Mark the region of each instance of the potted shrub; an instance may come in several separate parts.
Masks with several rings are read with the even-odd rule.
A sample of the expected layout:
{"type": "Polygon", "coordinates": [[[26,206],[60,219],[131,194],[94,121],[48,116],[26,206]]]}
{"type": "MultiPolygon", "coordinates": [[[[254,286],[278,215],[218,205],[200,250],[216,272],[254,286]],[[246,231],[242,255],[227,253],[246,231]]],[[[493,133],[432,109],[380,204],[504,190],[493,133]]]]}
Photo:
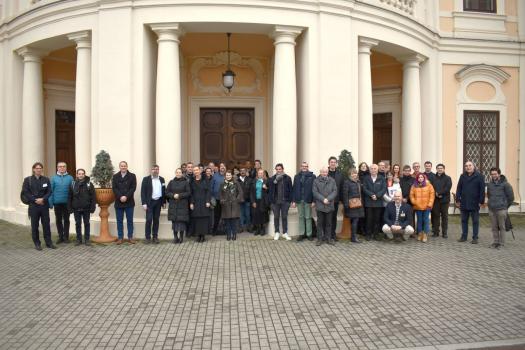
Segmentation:
{"type": "MultiPolygon", "coordinates": [[[[338,169],[343,176],[343,178],[345,181],[348,177],[348,172],[351,168],[355,168],[355,162],[350,151],[345,149],[340,152],[338,163],[338,169]]],[[[343,223],[341,231],[338,235],[338,238],[343,239],[351,239],[351,226],[349,218],[343,215],[343,223]]]]}
{"type": "Polygon", "coordinates": [[[93,241],[99,243],[108,243],[116,241],[118,239],[110,234],[108,220],[109,214],[108,207],[114,202],[115,198],[111,186],[112,178],[114,170],[109,154],[102,149],[96,156],[96,163],[92,170],[91,179],[95,186],[97,204],[99,205],[100,211],[99,215],[101,220],[99,237],[93,237],[93,241]]]}

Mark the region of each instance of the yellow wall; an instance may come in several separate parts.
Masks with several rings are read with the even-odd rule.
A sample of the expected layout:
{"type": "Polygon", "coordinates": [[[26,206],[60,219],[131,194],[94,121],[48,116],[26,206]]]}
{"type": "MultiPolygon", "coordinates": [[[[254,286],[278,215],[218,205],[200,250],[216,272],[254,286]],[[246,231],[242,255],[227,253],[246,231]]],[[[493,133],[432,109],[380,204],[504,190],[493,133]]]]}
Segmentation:
{"type": "Polygon", "coordinates": [[[443,132],[442,152],[443,156],[442,160],[446,167],[446,171],[453,180],[453,189],[455,189],[455,184],[457,183],[458,175],[461,169],[457,169],[457,158],[456,154],[457,146],[456,133],[457,135],[456,118],[457,93],[459,88],[459,83],[455,77],[455,73],[462,68],[462,66],[456,65],[443,65],[442,73],[443,75],[443,89],[442,93],[443,101],[443,122],[442,126],[443,132]]]}
{"type": "Polygon", "coordinates": [[[503,94],[505,94],[507,106],[507,126],[500,125],[500,127],[505,127],[506,133],[506,140],[501,140],[501,142],[506,142],[507,151],[506,152],[506,169],[502,169],[502,173],[504,171],[507,178],[513,187],[516,194],[518,191],[517,182],[519,155],[519,68],[503,67],[499,67],[512,76],[502,85],[503,94]]]}
{"type": "Polygon", "coordinates": [[[72,46],[51,52],[50,54],[43,59],[42,72],[43,70],[43,81],[47,82],[51,80],[60,80],[75,81],[76,73],[76,51],[74,46],[72,46]]]}
{"type": "Polygon", "coordinates": [[[371,60],[372,89],[392,87],[402,87],[403,75],[402,64],[394,58],[394,57],[377,52],[372,51],[371,60]]]}

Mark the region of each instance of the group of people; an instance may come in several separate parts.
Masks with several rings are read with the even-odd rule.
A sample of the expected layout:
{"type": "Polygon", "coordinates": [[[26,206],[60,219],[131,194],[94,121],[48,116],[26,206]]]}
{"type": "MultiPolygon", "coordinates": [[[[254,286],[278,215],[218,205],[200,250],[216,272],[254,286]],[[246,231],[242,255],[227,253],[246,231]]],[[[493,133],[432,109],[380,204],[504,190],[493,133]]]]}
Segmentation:
{"type": "MultiPolygon", "coordinates": [[[[410,237],[426,243],[429,236],[448,238],[448,214],[452,181],[446,173],[444,164],[438,164],[434,174],[432,162],[426,161],[422,172],[418,162],[401,167],[396,164],[391,167],[383,162],[372,164],[361,163],[357,169],[352,168],[344,175],[338,170],[336,157],[329,157],[327,166],[321,168],[318,177],[311,171],[307,162],[302,162],[299,172],[292,178],[285,173],[283,163],[276,164],[274,176],[269,177],[259,160],[238,169],[228,170],[223,162],[217,166],[211,161],[207,166],[186,163],[176,170],[174,178],[166,185],[165,179],[159,175],[159,165],[153,165],[149,174],[143,178],[140,191],[142,208],[145,212],[145,243],[159,243],[158,234],[161,208],[168,206],[167,217],[171,221],[175,245],[183,242],[186,235],[196,236],[196,242],[204,242],[207,234],[226,234],[226,240],[235,241],[239,231],[248,231],[256,235],[264,235],[272,211],[274,220],[274,240],[291,240],[288,230],[288,208],[297,208],[299,221],[299,240],[314,240],[314,227],[317,234],[317,245],[335,244],[338,209],[341,204],[351,223],[351,241],[359,244],[358,233],[368,240],[390,239],[400,242],[410,237]],[[316,213],[317,221],[312,220],[313,209],[316,213]]],[[[33,165],[33,174],[24,179],[21,195],[22,202],[28,204],[35,249],[42,250],[38,229],[41,221],[46,246],[55,249],[50,232],[49,208],[54,207],[58,236],[57,244],[69,242],[69,216],[74,213],[76,233],[76,244],[90,245],[90,214],[95,211],[95,189],[84,169],[77,169],[75,179],[67,173],[67,164],[58,162],[56,175],[49,179],[43,175],[43,166],[40,162],[33,165]],[[82,237],[82,221],[84,225],[84,237],[82,237]]],[[[485,205],[486,186],[493,236],[493,248],[504,246],[505,221],[514,198],[512,188],[498,168],[490,169],[491,181],[486,185],[484,178],[469,160],[459,179],[456,191],[456,204],[461,210],[462,233],[459,242],[466,242],[468,237],[468,220],[472,219],[472,244],[478,244],[480,206],[485,205]]],[[[112,178],[118,235],[117,244],[128,242],[134,245],[134,196],[137,185],[136,175],[129,171],[127,162],[121,160],[118,171],[112,178]],[[124,238],[124,216],[127,224],[127,239],[124,238]]]]}

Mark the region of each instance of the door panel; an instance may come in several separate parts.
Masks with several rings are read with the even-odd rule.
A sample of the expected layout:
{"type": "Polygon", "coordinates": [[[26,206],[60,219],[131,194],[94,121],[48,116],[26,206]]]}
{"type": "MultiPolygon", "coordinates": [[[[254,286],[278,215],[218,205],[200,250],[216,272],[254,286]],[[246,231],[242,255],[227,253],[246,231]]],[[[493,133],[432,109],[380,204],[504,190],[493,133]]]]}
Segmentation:
{"type": "MultiPolygon", "coordinates": [[[[57,162],[66,162],[69,174],[74,174],[76,170],[75,153],[75,112],[73,111],[55,110],[55,135],[56,146],[55,153],[57,162]]],[[[86,171],[90,171],[90,169],[86,169],[86,171]]]]}
{"type": "Polygon", "coordinates": [[[379,114],[373,114],[373,159],[374,163],[384,160],[388,160],[392,163],[392,113],[383,113],[379,114]]]}

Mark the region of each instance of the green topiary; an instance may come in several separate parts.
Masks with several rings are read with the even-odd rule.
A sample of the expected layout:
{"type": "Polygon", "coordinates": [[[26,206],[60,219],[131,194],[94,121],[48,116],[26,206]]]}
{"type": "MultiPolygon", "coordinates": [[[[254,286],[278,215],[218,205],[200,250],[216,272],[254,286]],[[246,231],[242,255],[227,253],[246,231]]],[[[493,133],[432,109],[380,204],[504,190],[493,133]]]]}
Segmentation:
{"type": "Polygon", "coordinates": [[[96,163],[92,170],[91,177],[92,180],[95,185],[101,188],[111,188],[112,177],[114,173],[114,168],[111,161],[110,156],[106,151],[102,150],[96,155],[96,163]]]}
{"type": "Polygon", "coordinates": [[[338,163],[338,170],[342,173],[345,178],[348,177],[348,173],[349,169],[354,168],[355,168],[355,162],[350,151],[349,151],[345,149],[343,150],[342,150],[339,156],[338,163]]]}

